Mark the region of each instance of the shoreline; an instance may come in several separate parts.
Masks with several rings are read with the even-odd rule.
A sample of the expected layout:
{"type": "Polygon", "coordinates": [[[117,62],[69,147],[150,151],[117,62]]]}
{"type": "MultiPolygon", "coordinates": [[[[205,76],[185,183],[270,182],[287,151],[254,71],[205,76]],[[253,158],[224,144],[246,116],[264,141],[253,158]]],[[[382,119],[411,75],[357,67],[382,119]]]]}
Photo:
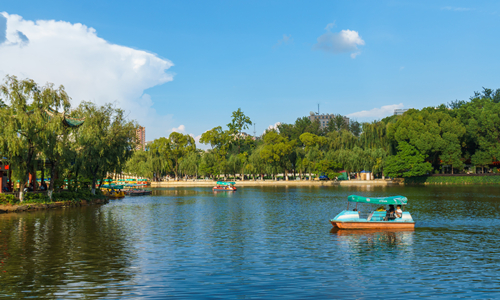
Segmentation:
{"type": "MultiPolygon", "coordinates": [[[[234,181],[237,187],[248,186],[360,186],[375,185],[380,186],[399,185],[400,183],[389,180],[375,179],[377,180],[361,180],[333,181],[329,181],[289,180],[291,181],[256,180],[234,181]]],[[[190,180],[186,181],[172,181],[152,182],[150,187],[153,188],[176,187],[201,187],[214,186],[217,181],[207,180],[190,180]]]]}
{"type": "Polygon", "coordinates": [[[44,210],[55,208],[70,207],[76,207],[109,203],[109,199],[95,199],[93,200],[69,201],[64,201],[48,203],[38,203],[16,204],[0,204],[0,214],[11,213],[25,212],[29,211],[44,210]]]}

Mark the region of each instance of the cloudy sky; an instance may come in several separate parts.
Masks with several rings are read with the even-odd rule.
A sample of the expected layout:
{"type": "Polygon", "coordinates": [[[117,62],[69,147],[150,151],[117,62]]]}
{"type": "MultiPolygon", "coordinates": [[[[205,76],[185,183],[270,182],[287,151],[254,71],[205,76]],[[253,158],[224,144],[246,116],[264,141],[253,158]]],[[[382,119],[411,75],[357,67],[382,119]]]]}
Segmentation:
{"type": "Polygon", "coordinates": [[[291,123],[317,109],[319,104],[321,113],[339,113],[361,121],[370,121],[390,115],[397,108],[418,108],[437,105],[459,99],[466,99],[482,87],[500,88],[498,72],[500,62],[495,40],[500,28],[500,3],[494,1],[204,1],[31,1],[16,0],[0,2],[0,78],[7,74],[31,78],[42,84],[49,82],[65,86],[75,106],[83,99],[99,103],[112,102],[123,108],[146,129],[147,140],[169,135],[173,131],[191,134],[196,137],[208,129],[229,123],[231,112],[240,108],[255,122],[257,134],[277,123],[291,123]]]}

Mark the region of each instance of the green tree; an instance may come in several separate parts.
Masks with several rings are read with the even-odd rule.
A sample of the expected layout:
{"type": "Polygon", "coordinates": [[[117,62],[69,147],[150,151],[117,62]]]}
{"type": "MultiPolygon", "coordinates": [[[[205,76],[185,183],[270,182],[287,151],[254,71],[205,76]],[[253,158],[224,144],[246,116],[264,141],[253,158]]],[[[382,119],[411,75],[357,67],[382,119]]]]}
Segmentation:
{"type": "Polygon", "coordinates": [[[222,127],[219,126],[207,131],[201,135],[200,143],[206,144],[210,144],[212,148],[210,152],[211,152],[217,162],[212,170],[213,174],[218,174],[216,175],[223,174],[226,163],[226,156],[228,153],[230,145],[231,137],[228,132],[223,130],[222,127]]]}
{"type": "Polygon", "coordinates": [[[125,167],[125,171],[130,174],[134,174],[136,176],[144,178],[151,178],[155,181],[157,181],[158,177],[154,171],[155,169],[151,166],[153,161],[155,160],[155,156],[149,151],[136,150],[127,162],[125,167]]]}
{"type": "Polygon", "coordinates": [[[76,140],[78,151],[77,158],[82,166],[84,174],[92,180],[91,188],[92,194],[95,194],[97,181],[104,178],[107,172],[112,172],[121,173],[126,164],[127,160],[131,157],[134,148],[137,144],[136,135],[136,131],[137,125],[132,122],[125,119],[124,111],[109,104],[98,107],[91,102],[83,101],[80,105],[77,112],[79,116],[85,116],[85,123],[81,126],[76,140]]]}
{"type": "MultiPolygon", "coordinates": [[[[156,180],[165,175],[165,174],[173,169],[171,146],[171,140],[164,137],[159,137],[161,138],[156,139],[151,143],[147,146],[148,160],[149,164],[147,166],[149,169],[148,173],[156,180]]],[[[140,153],[140,150],[135,151],[140,153]]]]}
{"type": "Polygon", "coordinates": [[[212,152],[204,152],[201,154],[201,158],[198,170],[199,170],[199,173],[203,176],[212,176],[212,175],[217,173],[218,168],[217,167],[217,160],[216,155],[212,152]]]}
{"type": "Polygon", "coordinates": [[[425,155],[435,168],[438,168],[443,158],[454,163],[458,167],[460,163],[454,158],[462,156],[461,140],[462,140],[466,131],[465,127],[458,119],[451,116],[446,107],[443,106],[438,109],[433,107],[425,108],[420,111],[412,109],[408,111],[395,122],[397,123],[389,124],[387,128],[389,137],[394,139],[399,144],[404,141],[415,147],[421,154],[425,155]]]}
{"type": "Polygon", "coordinates": [[[180,171],[187,175],[191,176],[195,176],[196,180],[198,178],[199,166],[201,161],[201,157],[199,152],[197,151],[191,151],[193,152],[189,152],[186,156],[182,157],[180,164],[180,171]]]}
{"type": "Polygon", "coordinates": [[[19,80],[14,76],[7,76],[4,84],[0,86],[0,92],[5,98],[8,101],[9,105],[0,111],[0,142],[1,148],[0,153],[7,154],[9,162],[11,163],[13,174],[20,179],[20,201],[24,201],[24,189],[29,177],[30,169],[43,141],[41,133],[46,130],[49,124],[53,124],[57,120],[49,121],[46,114],[49,104],[53,104],[42,98],[40,89],[34,81],[29,79],[19,80]]]}
{"type": "Polygon", "coordinates": [[[348,130],[349,128],[349,126],[346,121],[342,115],[338,114],[331,120],[334,122],[335,128],[337,131],[344,130],[348,130]]]}
{"type": "Polygon", "coordinates": [[[296,141],[290,141],[286,138],[281,136],[275,131],[268,131],[264,136],[264,146],[261,151],[261,157],[268,163],[272,165],[276,168],[282,168],[285,175],[286,180],[288,180],[288,171],[289,161],[288,157],[294,150],[295,144],[296,146],[296,141]]]}
{"type": "Polygon", "coordinates": [[[255,181],[255,176],[256,174],[260,174],[262,178],[263,178],[265,170],[266,164],[264,160],[261,155],[261,152],[264,146],[265,145],[260,145],[262,146],[257,147],[248,158],[248,163],[246,167],[247,170],[252,174],[253,174],[253,178],[255,181]]]}
{"type": "Polygon", "coordinates": [[[180,163],[181,158],[187,155],[187,154],[196,150],[195,140],[189,135],[176,132],[172,132],[169,137],[171,147],[170,151],[172,162],[172,170],[175,175],[175,180],[178,180],[178,176],[180,163]]]}
{"type": "Polygon", "coordinates": [[[359,137],[362,131],[362,126],[359,122],[355,120],[351,120],[349,124],[349,130],[354,136],[359,137]]]}
{"type": "Polygon", "coordinates": [[[474,153],[471,158],[471,161],[474,165],[482,168],[482,173],[484,173],[484,167],[492,163],[493,160],[491,154],[487,153],[489,152],[479,150],[474,153]]]}
{"type": "Polygon", "coordinates": [[[70,99],[62,85],[57,90],[53,88],[53,85],[49,84],[42,91],[41,96],[47,108],[46,113],[47,123],[44,130],[40,131],[39,135],[44,142],[40,144],[39,153],[50,163],[50,181],[48,189],[48,197],[52,200],[56,177],[56,169],[61,171],[70,169],[70,161],[72,157],[70,136],[77,128],[65,126],[65,119],[66,113],[70,108],[70,99]],[[64,114],[58,113],[58,109],[64,109],[64,114]]]}
{"type": "Polygon", "coordinates": [[[408,177],[419,176],[424,175],[432,171],[432,165],[428,162],[425,161],[426,157],[425,155],[420,153],[417,148],[413,146],[406,142],[400,142],[398,146],[398,153],[394,156],[388,158],[386,163],[385,170],[387,176],[392,177],[408,177]]]}

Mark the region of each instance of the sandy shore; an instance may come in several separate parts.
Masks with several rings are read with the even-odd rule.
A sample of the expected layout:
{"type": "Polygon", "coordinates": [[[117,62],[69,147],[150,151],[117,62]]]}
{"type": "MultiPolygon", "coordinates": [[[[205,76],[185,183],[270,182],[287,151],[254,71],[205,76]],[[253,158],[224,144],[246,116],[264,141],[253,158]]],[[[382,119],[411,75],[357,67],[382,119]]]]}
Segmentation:
{"type": "MultiPolygon", "coordinates": [[[[390,180],[384,180],[379,179],[375,180],[358,180],[340,181],[336,182],[332,181],[315,181],[301,180],[279,181],[267,180],[263,181],[259,180],[255,181],[251,180],[240,181],[236,181],[236,186],[359,186],[374,185],[383,186],[395,184],[390,180]]],[[[217,181],[205,180],[191,180],[187,181],[174,181],[152,182],[150,187],[195,187],[214,186],[217,181]]]]}

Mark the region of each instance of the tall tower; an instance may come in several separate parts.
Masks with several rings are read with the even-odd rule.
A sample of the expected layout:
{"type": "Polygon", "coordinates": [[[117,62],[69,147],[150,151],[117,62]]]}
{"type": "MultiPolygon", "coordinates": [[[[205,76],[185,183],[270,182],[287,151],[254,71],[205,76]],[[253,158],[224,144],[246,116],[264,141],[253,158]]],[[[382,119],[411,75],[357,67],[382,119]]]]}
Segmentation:
{"type": "Polygon", "coordinates": [[[146,141],[145,136],[145,127],[139,126],[139,127],[136,131],[136,135],[139,142],[138,146],[137,146],[136,150],[145,150],[145,145],[146,141]]]}

